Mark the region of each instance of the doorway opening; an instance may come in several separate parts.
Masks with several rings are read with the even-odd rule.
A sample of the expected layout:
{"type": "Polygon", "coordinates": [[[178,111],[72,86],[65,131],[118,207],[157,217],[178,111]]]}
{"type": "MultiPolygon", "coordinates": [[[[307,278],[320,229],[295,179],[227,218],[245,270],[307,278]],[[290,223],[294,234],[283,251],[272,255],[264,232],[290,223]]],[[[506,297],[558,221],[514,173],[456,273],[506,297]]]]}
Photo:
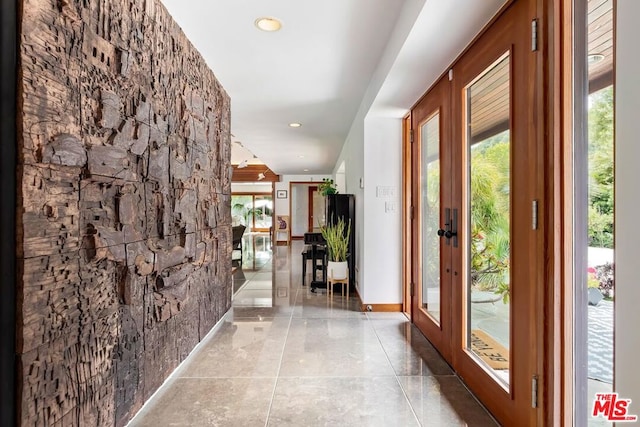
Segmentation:
{"type": "Polygon", "coordinates": [[[273,224],[273,198],[271,193],[238,193],[234,192],[232,195],[231,208],[232,206],[232,225],[245,225],[250,232],[269,232],[273,224]]]}
{"type": "Polygon", "coordinates": [[[318,232],[320,226],[325,224],[325,198],[318,190],[319,182],[292,182],[290,185],[291,203],[290,207],[291,217],[291,239],[302,239],[307,232],[318,232]]]}
{"type": "Polygon", "coordinates": [[[614,2],[603,0],[574,0],[575,16],[574,31],[577,36],[573,56],[576,82],[573,97],[575,106],[574,173],[576,184],[570,189],[575,207],[573,256],[575,272],[574,289],[574,348],[576,360],[572,370],[575,390],[575,424],[594,426],[611,424],[603,417],[593,417],[593,406],[596,393],[610,393],[614,391],[613,384],[615,368],[613,355],[615,310],[614,221],[615,184],[614,179],[614,134],[615,112],[614,105],[615,37],[614,2]]]}
{"type": "Polygon", "coordinates": [[[536,132],[536,124],[530,119],[538,114],[532,82],[536,82],[536,53],[532,52],[530,35],[532,0],[510,3],[453,65],[450,71],[435,83],[411,111],[412,146],[411,157],[412,191],[411,215],[412,320],[499,421],[505,424],[533,425],[541,412],[537,402],[536,380],[542,373],[539,366],[543,345],[539,332],[545,328],[538,312],[544,285],[538,272],[544,268],[543,233],[533,212],[543,195],[543,169],[535,157],[543,151],[545,139],[536,132]]]}

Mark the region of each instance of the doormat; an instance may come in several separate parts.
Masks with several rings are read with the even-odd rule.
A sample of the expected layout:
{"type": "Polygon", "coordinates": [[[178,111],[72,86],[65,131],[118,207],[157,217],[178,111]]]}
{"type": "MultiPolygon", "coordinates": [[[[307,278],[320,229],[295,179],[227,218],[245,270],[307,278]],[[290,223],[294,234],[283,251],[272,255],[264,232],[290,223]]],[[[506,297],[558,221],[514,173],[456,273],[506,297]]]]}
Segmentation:
{"type": "Polygon", "coordinates": [[[471,331],[471,348],[474,352],[478,356],[493,369],[498,370],[504,370],[509,369],[509,353],[507,349],[496,341],[484,331],[476,329],[471,331]]]}

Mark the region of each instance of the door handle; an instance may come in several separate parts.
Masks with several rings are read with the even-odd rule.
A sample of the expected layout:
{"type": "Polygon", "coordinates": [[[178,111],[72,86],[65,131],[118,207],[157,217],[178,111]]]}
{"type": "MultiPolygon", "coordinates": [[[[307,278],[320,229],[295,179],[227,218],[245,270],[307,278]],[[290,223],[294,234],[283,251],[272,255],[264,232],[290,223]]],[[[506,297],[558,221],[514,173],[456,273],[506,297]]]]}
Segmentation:
{"type": "Polygon", "coordinates": [[[449,239],[457,235],[457,233],[452,231],[448,229],[447,230],[441,229],[440,228],[437,232],[438,236],[447,238],[448,239],[449,239]]]}
{"type": "Polygon", "coordinates": [[[445,236],[448,240],[449,239],[453,237],[457,236],[457,233],[454,232],[449,230],[446,230],[444,233],[444,238],[445,236]]]}
{"type": "Polygon", "coordinates": [[[458,213],[458,209],[453,209],[453,218],[451,218],[451,208],[445,208],[445,222],[444,224],[445,228],[437,230],[437,236],[444,237],[448,240],[446,242],[447,246],[450,242],[450,239],[453,238],[453,246],[458,248],[457,227],[458,213]]]}
{"type": "Polygon", "coordinates": [[[438,236],[447,238],[446,243],[448,246],[450,242],[449,240],[452,236],[451,231],[451,209],[449,208],[445,208],[445,216],[444,229],[439,229],[437,232],[438,236]]]}

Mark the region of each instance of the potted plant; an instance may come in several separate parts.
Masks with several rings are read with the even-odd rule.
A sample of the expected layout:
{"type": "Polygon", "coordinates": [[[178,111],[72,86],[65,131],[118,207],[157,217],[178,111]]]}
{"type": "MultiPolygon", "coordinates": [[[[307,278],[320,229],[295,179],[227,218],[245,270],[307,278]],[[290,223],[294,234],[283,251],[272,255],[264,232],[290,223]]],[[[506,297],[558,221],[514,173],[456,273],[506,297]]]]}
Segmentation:
{"type": "Polygon", "coordinates": [[[334,183],[333,179],[330,179],[324,178],[322,183],[318,185],[318,191],[324,196],[325,196],[338,193],[336,186],[334,183]]]}
{"type": "Polygon", "coordinates": [[[348,265],[347,260],[347,255],[349,240],[351,223],[346,224],[343,217],[331,224],[320,226],[322,235],[326,242],[328,259],[328,263],[327,270],[331,278],[338,279],[346,278],[348,265]]]}

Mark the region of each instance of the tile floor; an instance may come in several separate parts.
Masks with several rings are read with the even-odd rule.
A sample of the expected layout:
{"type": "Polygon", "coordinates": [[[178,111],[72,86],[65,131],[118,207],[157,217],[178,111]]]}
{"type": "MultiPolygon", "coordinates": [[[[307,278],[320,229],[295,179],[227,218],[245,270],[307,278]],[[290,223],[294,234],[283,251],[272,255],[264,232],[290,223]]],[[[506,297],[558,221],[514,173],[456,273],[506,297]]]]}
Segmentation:
{"type": "Polygon", "coordinates": [[[128,425],[135,426],[466,426],[495,426],[495,421],[470,393],[419,331],[400,313],[359,313],[357,298],[344,299],[338,294],[329,301],[324,293],[313,293],[301,285],[301,242],[294,242],[292,247],[276,247],[274,256],[254,252],[255,259],[245,259],[245,269],[236,273],[236,285],[239,289],[234,296],[232,309],[128,425]]]}

